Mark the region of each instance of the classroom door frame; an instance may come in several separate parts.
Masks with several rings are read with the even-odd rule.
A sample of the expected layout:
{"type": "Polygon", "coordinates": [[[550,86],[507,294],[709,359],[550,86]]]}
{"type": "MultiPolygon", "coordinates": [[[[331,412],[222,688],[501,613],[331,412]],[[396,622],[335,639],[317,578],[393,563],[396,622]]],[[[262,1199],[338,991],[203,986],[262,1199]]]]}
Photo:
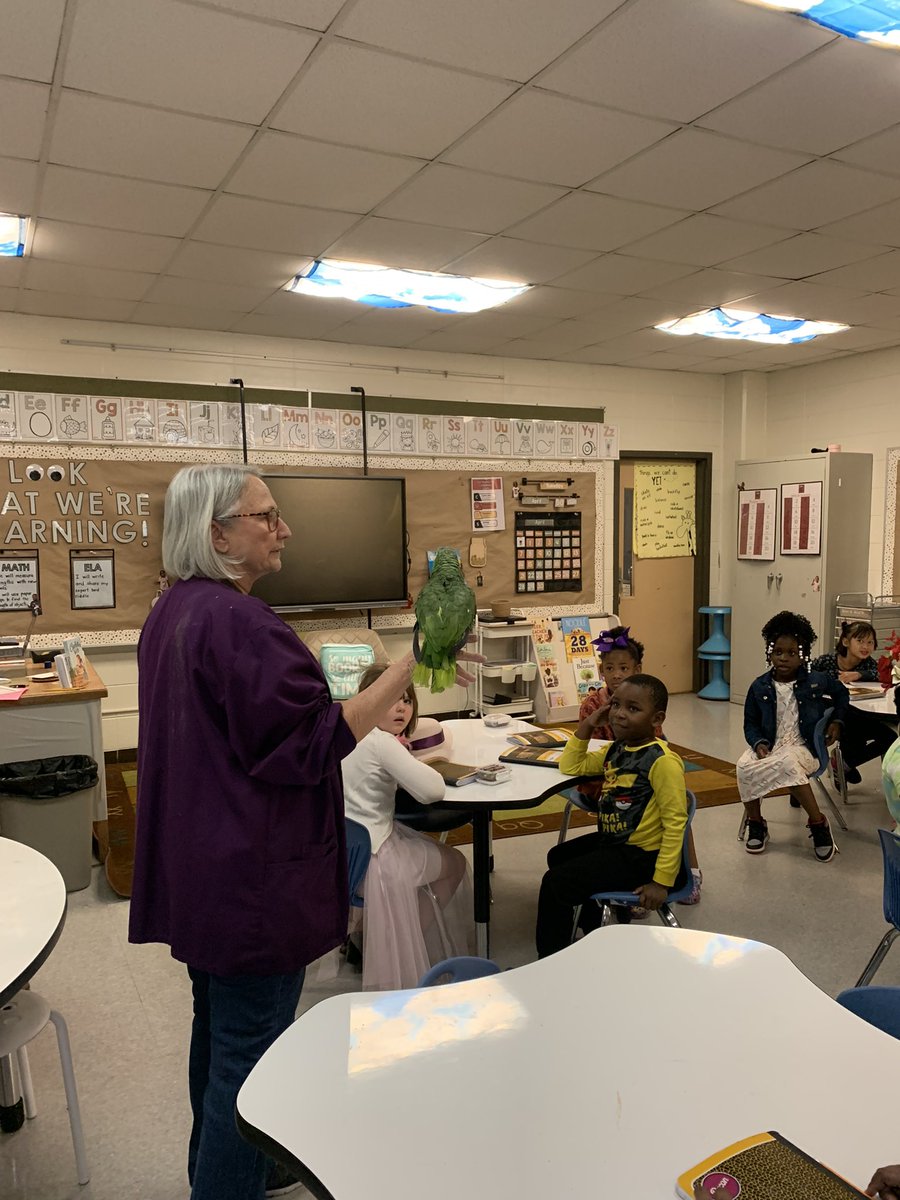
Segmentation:
{"type": "Polygon", "coordinates": [[[693,631],[693,691],[698,691],[703,685],[702,665],[695,655],[697,649],[706,636],[704,621],[698,609],[709,604],[711,548],[711,505],[712,453],[706,452],[657,450],[653,451],[623,450],[615,462],[613,493],[613,611],[618,613],[620,606],[620,581],[618,567],[618,551],[621,516],[619,497],[620,489],[620,465],[622,461],[634,462],[664,460],[694,463],[696,474],[695,494],[696,516],[696,534],[693,578],[694,598],[693,631]]]}

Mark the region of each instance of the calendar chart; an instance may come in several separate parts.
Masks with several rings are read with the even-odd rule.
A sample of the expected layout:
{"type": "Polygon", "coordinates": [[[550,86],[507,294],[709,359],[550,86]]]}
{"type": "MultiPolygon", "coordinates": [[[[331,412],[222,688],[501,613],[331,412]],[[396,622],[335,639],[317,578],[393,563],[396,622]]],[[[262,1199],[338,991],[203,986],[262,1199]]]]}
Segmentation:
{"type": "Polygon", "coordinates": [[[515,516],[516,561],[515,566],[516,590],[517,594],[577,591],[582,590],[582,571],[581,512],[533,514],[517,512],[515,516]]]}

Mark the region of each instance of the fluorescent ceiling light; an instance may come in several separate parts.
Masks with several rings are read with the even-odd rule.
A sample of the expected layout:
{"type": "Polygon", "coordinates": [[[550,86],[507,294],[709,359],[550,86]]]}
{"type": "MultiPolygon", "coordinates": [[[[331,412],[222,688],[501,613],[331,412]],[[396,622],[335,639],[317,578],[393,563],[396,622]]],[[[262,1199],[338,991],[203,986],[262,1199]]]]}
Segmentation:
{"type": "Polygon", "coordinates": [[[658,325],[655,329],[679,336],[697,335],[783,345],[809,341],[821,335],[839,332],[849,328],[847,325],[796,318],[773,316],[730,308],[714,308],[658,325]]]}
{"type": "Polygon", "coordinates": [[[859,40],[900,49],[900,6],[895,0],[808,0],[804,3],[795,0],[749,0],[749,2],[762,6],[795,13],[839,34],[859,40]]]}
{"type": "Polygon", "coordinates": [[[313,296],[343,298],[382,308],[421,306],[445,313],[472,313],[500,305],[528,290],[531,285],[486,279],[475,279],[447,274],[389,268],[384,266],[319,259],[307,270],[297,275],[286,290],[313,296]]]}
{"type": "Polygon", "coordinates": [[[27,219],[26,217],[13,214],[0,213],[0,256],[21,257],[24,253],[27,219]]]}

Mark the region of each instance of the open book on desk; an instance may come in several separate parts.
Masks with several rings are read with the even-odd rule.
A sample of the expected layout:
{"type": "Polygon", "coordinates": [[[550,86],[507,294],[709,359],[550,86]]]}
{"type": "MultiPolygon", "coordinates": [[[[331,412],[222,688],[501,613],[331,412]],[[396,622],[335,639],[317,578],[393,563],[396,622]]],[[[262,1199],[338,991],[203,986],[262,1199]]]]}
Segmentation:
{"type": "Polygon", "coordinates": [[[677,1181],[676,1194],[684,1200],[734,1200],[739,1196],[744,1200],[865,1200],[864,1193],[774,1131],[752,1135],[732,1145],[682,1174],[677,1181]]]}
{"type": "Polygon", "coordinates": [[[552,748],[564,748],[570,739],[572,735],[567,729],[552,729],[538,730],[531,732],[523,732],[509,735],[507,740],[517,746],[552,748]]]}

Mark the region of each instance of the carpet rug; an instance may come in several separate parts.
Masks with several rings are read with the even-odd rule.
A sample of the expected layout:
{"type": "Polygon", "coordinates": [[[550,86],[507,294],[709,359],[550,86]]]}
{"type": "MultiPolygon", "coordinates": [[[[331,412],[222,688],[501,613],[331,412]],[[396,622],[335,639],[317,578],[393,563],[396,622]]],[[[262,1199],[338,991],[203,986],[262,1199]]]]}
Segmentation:
{"type": "MultiPolygon", "coordinates": [[[[698,809],[739,802],[734,764],[673,744],[672,749],[684,760],[687,786],[696,796],[698,809]]],[[[509,809],[496,813],[493,822],[493,837],[500,838],[558,831],[561,827],[566,800],[562,795],[555,795],[536,807],[528,809],[509,809]]],[[[570,829],[596,827],[596,816],[573,807],[570,818],[570,829]]],[[[451,845],[471,844],[472,838],[471,826],[466,825],[448,833],[447,842],[451,845]]]]}
{"type": "Polygon", "coordinates": [[[113,891],[125,898],[131,897],[134,857],[136,791],[137,771],[127,764],[109,763],[106,767],[107,801],[108,817],[106,821],[94,822],[93,833],[95,854],[104,867],[107,879],[113,891]]]}

